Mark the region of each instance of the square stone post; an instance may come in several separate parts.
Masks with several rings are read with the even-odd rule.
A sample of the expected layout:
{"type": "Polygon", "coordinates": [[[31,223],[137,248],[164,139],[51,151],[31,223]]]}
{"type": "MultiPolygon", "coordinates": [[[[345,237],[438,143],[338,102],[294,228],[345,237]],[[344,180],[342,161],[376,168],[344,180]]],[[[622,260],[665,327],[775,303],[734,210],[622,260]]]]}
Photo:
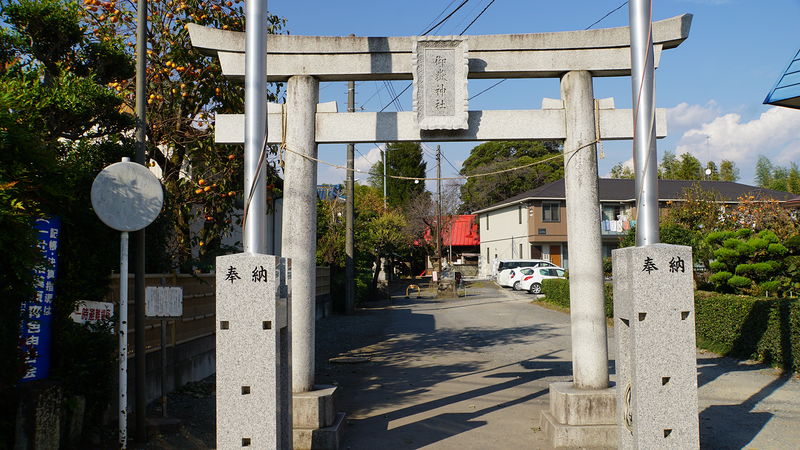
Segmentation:
{"type": "Polygon", "coordinates": [[[581,447],[609,447],[616,444],[616,428],[615,391],[609,387],[608,357],[601,241],[596,144],[596,129],[592,75],[586,71],[573,71],[564,75],[561,80],[561,90],[566,116],[566,138],[564,145],[567,232],[570,249],[569,263],[573,382],[554,383],[550,385],[550,410],[542,412],[541,422],[543,430],[556,448],[581,447]]]}
{"type": "Polygon", "coordinates": [[[631,450],[682,449],[699,449],[699,435],[694,302],[692,272],[692,247],[661,244],[648,246],[613,250],[615,331],[618,350],[617,365],[617,392],[619,449],[631,450]]]}
{"type": "Polygon", "coordinates": [[[239,449],[245,447],[255,449],[288,450],[293,448],[291,426],[292,411],[290,365],[290,330],[291,290],[288,284],[291,278],[291,260],[274,256],[251,254],[235,254],[218,257],[216,261],[216,300],[217,430],[217,445],[220,450],[239,449]]]}

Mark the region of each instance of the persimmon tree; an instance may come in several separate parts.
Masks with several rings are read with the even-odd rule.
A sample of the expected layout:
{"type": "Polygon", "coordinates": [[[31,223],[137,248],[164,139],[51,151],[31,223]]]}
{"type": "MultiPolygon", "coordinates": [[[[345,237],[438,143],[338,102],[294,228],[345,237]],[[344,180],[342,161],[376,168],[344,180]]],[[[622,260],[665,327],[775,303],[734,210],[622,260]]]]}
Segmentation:
{"type": "MultiPolygon", "coordinates": [[[[198,247],[202,267],[221,250],[222,238],[238,220],[234,213],[243,193],[243,146],[220,146],[213,143],[216,113],[244,112],[244,86],[224,78],[218,59],[205,56],[191,46],[187,24],[192,23],[230,31],[243,31],[245,27],[244,3],[239,0],[174,0],[148,2],[147,21],[147,144],[146,159],[149,165],[160,169],[161,178],[175,212],[175,239],[171,248],[175,261],[186,271],[193,269],[192,248],[198,247]]],[[[137,2],[133,0],[112,1],[82,0],[85,20],[91,33],[101,42],[119,42],[132,54],[135,50],[137,2]]],[[[135,107],[135,92],[134,79],[109,83],[107,87],[123,94],[131,111],[135,107]]],[[[279,196],[282,183],[278,176],[277,164],[273,160],[268,169],[268,185],[272,187],[269,199],[279,196]]],[[[270,14],[268,33],[280,33],[286,21],[270,14]]],[[[277,101],[281,87],[278,83],[270,86],[269,101],[277,101]]]]}

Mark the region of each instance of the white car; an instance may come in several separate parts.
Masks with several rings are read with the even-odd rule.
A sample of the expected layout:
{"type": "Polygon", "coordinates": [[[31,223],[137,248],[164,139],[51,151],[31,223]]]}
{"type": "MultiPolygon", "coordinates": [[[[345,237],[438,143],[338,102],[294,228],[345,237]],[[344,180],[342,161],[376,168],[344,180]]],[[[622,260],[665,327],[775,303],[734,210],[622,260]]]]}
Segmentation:
{"type": "Polygon", "coordinates": [[[497,284],[503,287],[511,287],[515,284],[511,278],[512,270],[524,267],[537,267],[541,266],[550,267],[559,267],[549,261],[543,260],[510,260],[506,261],[501,261],[496,279],[497,284]]]}
{"type": "Polygon", "coordinates": [[[554,267],[544,267],[526,268],[520,269],[521,275],[520,285],[518,290],[526,290],[532,294],[542,294],[542,280],[556,278],[565,279],[565,269],[556,266],[554,267]]]}

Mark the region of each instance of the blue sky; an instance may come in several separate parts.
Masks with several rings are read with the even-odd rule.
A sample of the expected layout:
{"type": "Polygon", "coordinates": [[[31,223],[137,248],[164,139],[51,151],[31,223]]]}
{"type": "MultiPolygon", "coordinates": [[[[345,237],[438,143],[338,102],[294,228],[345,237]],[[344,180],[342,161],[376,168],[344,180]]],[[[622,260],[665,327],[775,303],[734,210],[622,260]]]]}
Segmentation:
{"type": "MultiPolygon", "coordinates": [[[[666,150],[680,154],[690,152],[704,164],[709,158],[717,163],[724,159],[735,161],[739,169],[742,183],[752,184],[755,164],[760,153],[781,167],[800,160],[800,111],[762,105],[763,100],[800,46],[800,0],[654,0],[653,21],[690,13],[694,16],[689,38],[678,48],[664,51],[656,75],[656,106],[668,110],[668,137],[658,141],[659,163],[666,150]]],[[[341,0],[336,1],[270,0],[269,12],[287,19],[287,30],[295,35],[346,36],[412,36],[420,34],[454,10],[462,0],[433,0],[373,1],[341,0]]],[[[575,1],[495,0],[467,31],[466,35],[509,34],[583,30],[623,4],[624,0],[575,1]]],[[[516,109],[540,109],[543,97],[560,98],[558,79],[509,80],[470,101],[469,110],[516,109]]],[[[595,98],[613,97],[617,109],[631,108],[631,83],[629,77],[594,79],[595,98]]],[[[385,107],[392,97],[383,81],[357,83],[356,107],[373,112],[385,107]]],[[[431,35],[460,34],[492,0],[471,0],[431,35]]],[[[604,142],[605,158],[599,161],[599,172],[603,177],[618,162],[632,162],[632,141],[604,142]]],[[[442,176],[453,176],[476,143],[441,143],[443,155],[442,176]]],[[[340,112],[347,109],[347,83],[320,83],[320,101],[338,101],[340,112]]],[[[381,158],[376,145],[356,145],[356,168],[366,170],[381,158]]],[[[342,145],[321,145],[319,151],[320,159],[343,166],[346,160],[346,147],[342,145]]],[[[627,4],[591,28],[608,28],[628,25],[628,8],[627,4]]],[[[319,183],[339,183],[345,179],[344,171],[320,164],[318,178],[319,183]]],[[[435,143],[424,145],[430,178],[435,176],[435,143]]],[[[469,95],[474,95],[492,85],[497,80],[470,80],[469,95]]],[[[412,111],[411,88],[399,98],[404,111],[412,111]]],[[[395,93],[399,93],[408,85],[408,81],[392,82],[395,93]]],[[[356,174],[364,183],[367,176],[356,174]]]]}

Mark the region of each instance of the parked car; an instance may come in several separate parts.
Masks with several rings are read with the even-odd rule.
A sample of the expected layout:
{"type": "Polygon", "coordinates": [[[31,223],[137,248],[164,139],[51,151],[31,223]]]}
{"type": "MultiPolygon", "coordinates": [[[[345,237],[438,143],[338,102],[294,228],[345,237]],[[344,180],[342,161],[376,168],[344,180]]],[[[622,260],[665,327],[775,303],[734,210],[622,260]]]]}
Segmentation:
{"type": "Polygon", "coordinates": [[[498,273],[496,279],[497,284],[503,287],[510,287],[514,284],[510,282],[511,270],[514,269],[524,267],[537,267],[541,266],[552,267],[559,267],[549,261],[538,259],[533,259],[525,260],[520,259],[516,260],[508,260],[500,261],[498,268],[498,273]]]}
{"type": "Polygon", "coordinates": [[[557,267],[543,267],[527,268],[521,269],[522,275],[521,277],[519,290],[526,290],[532,294],[538,294],[542,293],[542,282],[544,279],[565,278],[565,269],[555,266],[557,267]]]}

